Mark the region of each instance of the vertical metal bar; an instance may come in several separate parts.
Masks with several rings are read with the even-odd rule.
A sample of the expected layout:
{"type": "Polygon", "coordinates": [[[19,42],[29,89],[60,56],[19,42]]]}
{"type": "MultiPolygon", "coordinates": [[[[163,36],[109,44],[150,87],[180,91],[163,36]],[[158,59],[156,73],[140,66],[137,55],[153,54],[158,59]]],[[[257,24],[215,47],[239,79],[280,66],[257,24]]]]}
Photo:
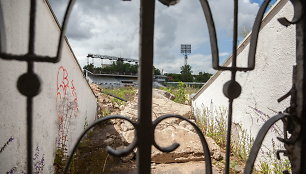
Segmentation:
{"type": "Polygon", "coordinates": [[[154,20],[155,4],[155,0],[141,0],[140,5],[140,67],[140,71],[139,75],[140,83],[138,106],[139,106],[138,119],[137,137],[138,141],[137,160],[138,173],[151,174],[151,147],[153,143],[153,138],[152,111],[152,89],[153,67],[153,57],[154,35],[154,20]]]}
{"type": "Polygon", "coordinates": [[[301,1],[303,8],[303,16],[301,20],[296,24],[296,59],[297,67],[296,65],[297,74],[296,87],[297,95],[296,99],[297,109],[296,107],[297,116],[300,120],[302,125],[302,129],[300,135],[302,135],[297,141],[294,145],[293,150],[290,148],[286,150],[291,151],[293,153],[288,155],[291,162],[292,166],[292,170],[293,174],[306,173],[306,167],[305,163],[306,157],[306,119],[306,57],[305,53],[306,45],[306,18],[305,13],[306,3],[305,1],[301,1]]]}
{"type": "Polygon", "coordinates": [[[30,12],[30,16],[29,31],[29,37],[28,50],[28,54],[32,55],[34,54],[35,38],[35,32],[36,16],[36,0],[31,0],[30,12]]]}
{"type": "Polygon", "coordinates": [[[237,35],[238,31],[238,0],[234,0],[234,13],[233,30],[233,41],[232,50],[233,54],[232,56],[233,58],[232,63],[232,67],[235,68],[236,68],[237,56],[237,43],[238,37],[237,39],[238,33],[237,35]]]}
{"type": "Polygon", "coordinates": [[[231,133],[232,117],[233,100],[234,99],[229,99],[229,106],[228,121],[227,130],[226,145],[226,149],[225,166],[225,174],[229,174],[230,162],[231,146],[231,133]]]}
{"type": "MultiPolygon", "coordinates": [[[[32,148],[33,134],[33,120],[32,116],[33,104],[33,97],[31,96],[27,96],[27,101],[26,118],[27,128],[26,132],[27,136],[27,172],[28,174],[32,174],[33,168],[32,156],[33,152],[32,148]]],[[[33,62],[28,62],[28,73],[32,73],[33,71],[33,62]]]]}
{"type": "Polygon", "coordinates": [[[27,173],[30,174],[32,173],[33,166],[32,163],[32,131],[32,97],[27,97],[27,173]]]}
{"type": "MultiPolygon", "coordinates": [[[[237,52],[237,43],[238,37],[237,39],[238,33],[238,0],[234,0],[234,13],[233,32],[233,43],[232,48],[233,56],[232,60],[231,81],[235,81],[236,72],[237,52]]],[[[229,174],[230,164],[231,145],[231,137],[232,121],[233,103],[233,99],[231,98],[229,98],[229,108],[227,128],[226,147],[226,155],[225,162],[226,160],[225,167],[225,174],[229,174]]]]}

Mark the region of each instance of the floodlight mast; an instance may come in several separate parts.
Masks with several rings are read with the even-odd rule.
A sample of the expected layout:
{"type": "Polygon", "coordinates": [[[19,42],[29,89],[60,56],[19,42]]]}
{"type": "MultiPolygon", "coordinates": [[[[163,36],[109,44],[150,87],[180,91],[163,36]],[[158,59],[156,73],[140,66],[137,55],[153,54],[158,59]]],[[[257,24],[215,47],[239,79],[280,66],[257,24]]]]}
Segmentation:
{"type": "Polygon", "coordinates": [[[188,55],[191,53],[191,44],[181,44],[181,54],[185,55],[184,56],[185,62],[185,67],[187,64],[188,55]]]}

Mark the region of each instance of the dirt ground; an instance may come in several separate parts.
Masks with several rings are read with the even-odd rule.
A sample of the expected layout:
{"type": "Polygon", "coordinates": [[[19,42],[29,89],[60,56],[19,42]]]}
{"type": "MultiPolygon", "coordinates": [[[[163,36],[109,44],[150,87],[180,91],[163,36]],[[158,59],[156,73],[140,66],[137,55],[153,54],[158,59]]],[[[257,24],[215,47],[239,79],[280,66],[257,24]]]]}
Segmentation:
{"type": "MultiPolygon", "coordinates": [[[[113,148],[118,149],[126,147],[129,143],[124,137],[118,128],[118,123],[122,128],[122,124],[116,121],[110,121],[106,123],[94,128],[82,142],[78,149],[78,150],[74,157],[74,160],[71,166],[70,173],[85,173],[89,174],[104,173],[131,174],[136,173],[136,153],[134,152],[125,157],[113,157],[106,152],[106,146],[109,146],[113,148]]],[[[205,173],[205,161],[198,161],[189,160],[179,163],[167,162],[164,164],[151,163],[151,170],[153,174],[192,174],[205,173]]],[[[93,86],[95,92],[98,98],[99,104],[101,106],[105,106],[112,107],[108,110],[114,110],[116,114],[121,111],[128,110],[124,115],[129,114],[134,115],[135,104],[131,103],[121,107],[116,106],[112,103],[110,103],[111,99],[107,96],[101,95],[97,86],[93,86]]],[[[161,109],[164,108],[173,108],[174,103],[170,100],[165,102],[161,105],[164,107],[158,107],[158,112],[167,113],[168,111],[161,109]],[[172,105],[167,107],[167,104],[172,105]]],[[[222,162],[214,160],[213,164],[213,173],[222,173],[222,162]]],[[[160,95],[154,100],[159,101],[163,98],[160,95]]],[[[180,111],[183,113],[187,113],[190,111],[180,111]]],[[[183,106],[178,106],[178,108],[183,108],[183,106]]]]}

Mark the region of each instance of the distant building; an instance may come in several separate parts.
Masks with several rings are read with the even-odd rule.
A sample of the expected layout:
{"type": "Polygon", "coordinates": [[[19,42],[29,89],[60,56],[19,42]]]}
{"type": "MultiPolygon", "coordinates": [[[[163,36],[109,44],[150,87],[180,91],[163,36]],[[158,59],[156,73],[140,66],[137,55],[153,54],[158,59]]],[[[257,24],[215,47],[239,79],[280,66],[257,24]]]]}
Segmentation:
{"type": "Polygon", "coordinates": [[[154,75],[154,81],[162,83],[166,81],[167,76],[163,75],[154,75]]]}
{"type": "MultiPolygon", "coordinates": [[[[99,74],[93,73],[85,69],[84,68],[85,76],[89,83],[92,83],[100,85],[105,88],[115,88],[133,86],[138,86],[138,75],[118,74],[99,74]]],[[[167,76],[161,75],[154,75],[154,82],[153,86],[156,87],[160,87],[164,85],[162,85],[166,80],[167,76]]]]}
{"type": "Polygon", "coordinates": [[[84,68],[86,79],[87,79],[89,83],[94,83],[100,85],[105,88],[114,88],[132,86],[137,86],[138,82],[138,76],[136,75],[115,74],[95,74],[85,69],[84,68]]]}

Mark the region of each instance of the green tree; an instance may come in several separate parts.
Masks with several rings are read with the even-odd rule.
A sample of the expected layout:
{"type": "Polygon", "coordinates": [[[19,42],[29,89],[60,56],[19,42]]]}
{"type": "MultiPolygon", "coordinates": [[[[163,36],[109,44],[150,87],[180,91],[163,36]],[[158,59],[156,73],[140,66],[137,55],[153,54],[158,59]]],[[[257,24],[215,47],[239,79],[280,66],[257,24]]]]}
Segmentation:
{"type": "Polygon", "coordinates": [[[99,73],[114,74],[120,73],[118,74],[137,74],[138,70],[138,65],[128,64],[130,63],[125,63],[121,61],[117,61],[103,68],[101,67],[94,67],[94,65],[92,64],[86,65],[82,68],[89,70],[88,71],[95,73],[99,73]]]}
{"type": "Polygon", "coordinates": [[[178,82],[182,81],[181,76],[181,74],[169,73],[164,74],[168,77],[167,78],[166,81],[171,82],[178,82]]]}
{"type": "Polygon", "coordinates": [[[156,75],[161,75],[161,71],[157,68],[156,69],[153,65],[153,74],[156,75]]]}
{"type": "Polygon", "coordinates": [[[181,67],[181,73],[180,71],[181,75],[181,80],[184,82],[192,82],[193,80],[192,72],[191,68],[193,68],[189,65],[185,65],[181,67]]]}
{"type": "Polygon", "coordinates": [[[212,75],[212,74],[204,72],[203,74],[203,72],[199,72],[199,74],[198,75],[194,75],[196,83],[197,82],[207,82],[212,75]]]}
{"type": "Polygon", "coordinates": [[[94,67],[93,63],[86,65],[82,68],[85,69],[91,72],[94,72],[95,67],[94,67]]]}

